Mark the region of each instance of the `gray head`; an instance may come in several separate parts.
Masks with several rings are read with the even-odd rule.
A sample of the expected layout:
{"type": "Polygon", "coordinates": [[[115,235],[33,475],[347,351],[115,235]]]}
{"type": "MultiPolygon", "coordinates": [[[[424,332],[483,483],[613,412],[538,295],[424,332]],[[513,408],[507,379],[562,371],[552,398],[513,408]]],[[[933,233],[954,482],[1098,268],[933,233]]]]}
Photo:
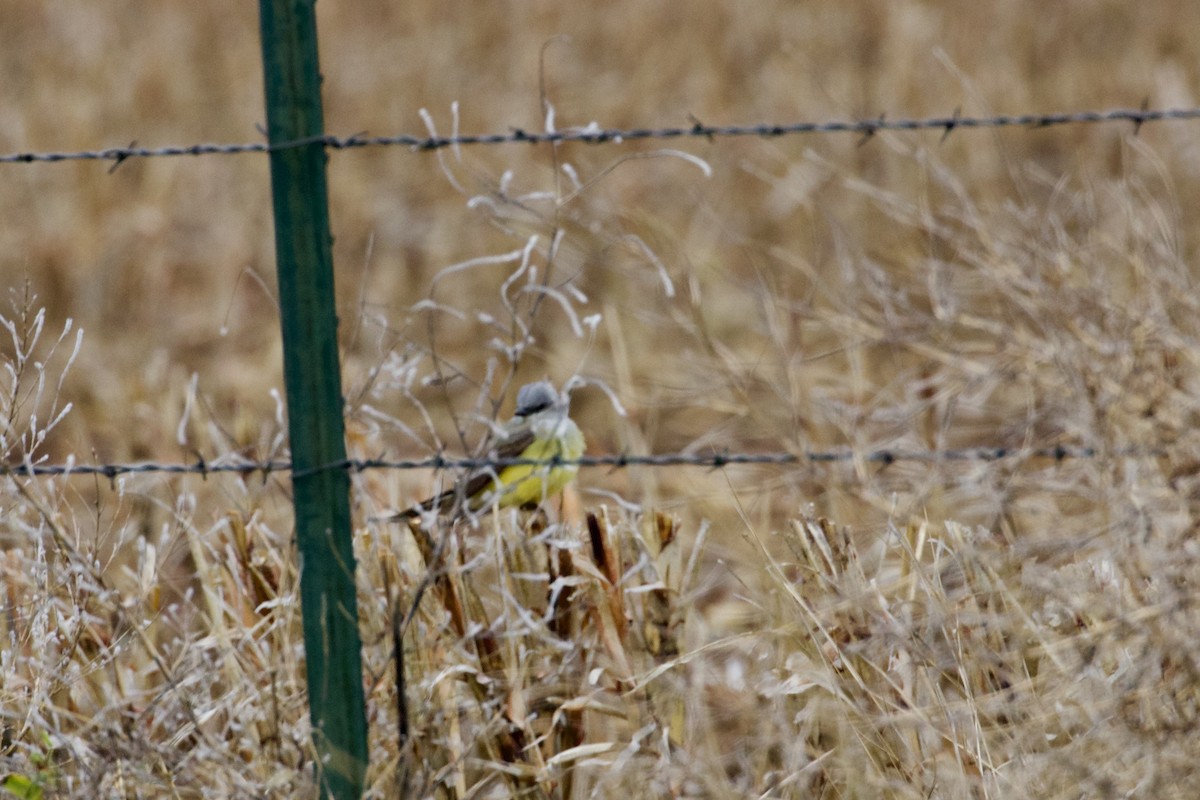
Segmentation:
{"type": "Polygon", "coordinates": [[[559,396],[551,383],[547,381],[540,381],[522,386],[518,392],[517,397],[515,415],[519,417],[526,417],[549,408],[559,402],[559,396]]]}

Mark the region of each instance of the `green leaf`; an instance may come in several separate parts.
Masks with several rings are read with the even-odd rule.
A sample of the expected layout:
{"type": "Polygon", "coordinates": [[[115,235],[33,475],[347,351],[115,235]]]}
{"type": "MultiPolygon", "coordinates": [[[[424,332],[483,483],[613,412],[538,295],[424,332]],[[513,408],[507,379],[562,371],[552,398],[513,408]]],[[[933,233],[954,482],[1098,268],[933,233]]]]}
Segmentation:
{"type": "Polygon", "coordinates": [[[0,783],[0,787],[9,793],[23,800],[42,800],[43,794],[43,788],[38,782],[27,776],[13,773],[5,776],[0,783]]]}

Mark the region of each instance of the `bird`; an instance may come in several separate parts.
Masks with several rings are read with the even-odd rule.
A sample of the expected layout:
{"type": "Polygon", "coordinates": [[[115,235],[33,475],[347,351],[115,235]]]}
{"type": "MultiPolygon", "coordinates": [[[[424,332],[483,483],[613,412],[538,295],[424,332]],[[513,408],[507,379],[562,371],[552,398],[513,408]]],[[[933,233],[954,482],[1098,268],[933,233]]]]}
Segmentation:
{"type": "Polygon", "coordinates": [[[575,477],[578,471],[577,460],[583,455],[586,445],[582,432],[569,415],[569,396],[567,392],[559,393],[548,380],[523,385],[518,392],[514,417],[496,431],[483,447],[483,457],[490,460],[521,459],[564,462],[540,464],[524,463],[478,467],[463,477],[452,488],[385,519],[391,521],[428,517],[432,514],[451,516],[456,520],[469,515],[481,514],[496,508],[518,507],[532,509],[561,492],[575,477]]]}

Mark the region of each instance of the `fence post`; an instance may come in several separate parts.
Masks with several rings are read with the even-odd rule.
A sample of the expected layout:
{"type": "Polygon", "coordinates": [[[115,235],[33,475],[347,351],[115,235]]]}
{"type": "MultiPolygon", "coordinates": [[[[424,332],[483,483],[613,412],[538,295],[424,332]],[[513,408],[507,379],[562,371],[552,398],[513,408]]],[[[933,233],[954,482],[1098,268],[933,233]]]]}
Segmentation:
{"type": "MultiPolygon", "coordinates": [[[[321,142],[270,151],[277,265],[296,528],[300,565],[300,585],[310,711],[320,764],[316,766],[322,797],[359,798],[368,757],[349,502],[349,476],[343,468],[325,468],[346,458],[325,166],[326,152],[321,142]]],[[[268,132],[271,145],[324,135],[314,0],[259,0],[268,132]]]]}

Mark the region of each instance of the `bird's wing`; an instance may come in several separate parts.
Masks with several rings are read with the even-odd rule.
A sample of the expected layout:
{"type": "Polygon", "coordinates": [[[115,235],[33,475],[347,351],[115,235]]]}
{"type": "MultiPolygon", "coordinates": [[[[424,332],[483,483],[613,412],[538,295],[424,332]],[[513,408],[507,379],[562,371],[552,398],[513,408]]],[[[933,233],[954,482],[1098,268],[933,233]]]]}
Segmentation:
{"type": "MultiPolygon", "coordinates": [[[[464,479],[453,487],[402,512],[399,517],[415,518],[434,510],[443,513],[450,511],[460,499],[463,504],[487,488],[505,468],[504,466],[488,466],[475,469],[464,479]]],[[[535,435],[531,425],[523,425],[515,430],[498,435],[485,453],[484,458],[500,460],[519,457],[534,440],[535,435]]]]}

